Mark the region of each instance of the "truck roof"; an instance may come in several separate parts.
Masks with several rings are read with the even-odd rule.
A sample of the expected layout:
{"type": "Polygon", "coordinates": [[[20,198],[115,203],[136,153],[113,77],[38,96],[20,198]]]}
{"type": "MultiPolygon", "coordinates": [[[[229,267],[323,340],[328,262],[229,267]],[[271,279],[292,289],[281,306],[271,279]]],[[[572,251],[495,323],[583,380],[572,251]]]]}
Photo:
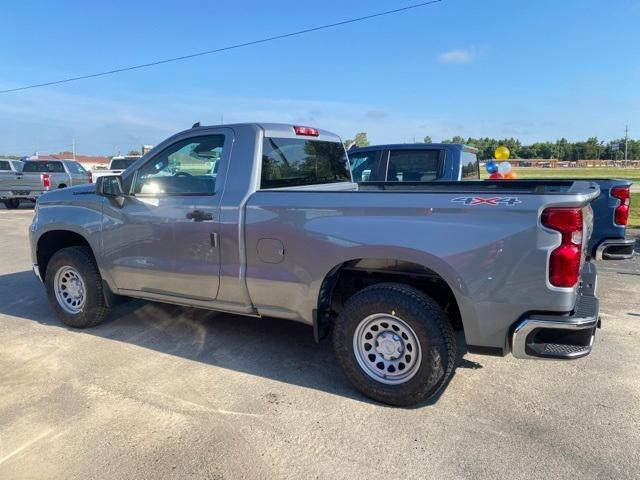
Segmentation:
{"type": "Polygon", "coordinates": [[[340,137],[335,133],[309,125],[303,124],[268,123],[260,122],[248,122],[241,123],[201,126],[195,126],[185,131],[200,130],[206,130],[212,128],[228,128],[254,126],[264,130],[265,136],[272,137],[308,138],[310,139],[314,138],[318,140],[342,142],[340,137]],[[293,129],[296,126],[302,126],[314,128],[319,131],[319,136],[315,137],[308,137],[296,135],[293,129]]]}

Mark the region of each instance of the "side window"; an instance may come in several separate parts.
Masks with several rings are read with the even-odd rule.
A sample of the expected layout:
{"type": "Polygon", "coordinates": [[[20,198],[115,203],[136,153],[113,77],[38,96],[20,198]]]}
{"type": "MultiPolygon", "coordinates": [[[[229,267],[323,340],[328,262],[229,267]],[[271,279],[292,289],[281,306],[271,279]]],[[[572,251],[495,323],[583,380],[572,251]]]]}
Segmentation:
{"type": "Polygon", "coordinates": [[[67,162],[67,167],[70,173],[75,174],[82,174],[86,173],[86,171],[82,165],[78,163],[74,162],[67,162]]]}
{"type": "Polygon", "coordinates": [[[219,160],[221,160],[224,142],[224,135],[219,134],[192,138],[177,142],[158,154],[138,169],[134,186],[134,194],[163,195],[214,195],[219,160]]]}
{"type": "Polygon", "coordinates": [[[479,172],[479,165],[476,154],[469,152],[463,151],[461,154],[461,180],[479,180],[480,177],[479,172]]]}
{"type": "Polygon", "coordinates": [[[11,170],[10,164],[8,161],[4,161],[0,160],[0,170],[11,170]]]}
{"type": "Polygon", "coordinates": [[[349,159],[354,182],[361,182],[374,181],[378,180],[376,173],[378,160],[381,151],[372,151],[370,152],[355,153],[349,156],[349,159]]]}
{"type": "Polygon", "coordinates": [[[440,150],[397,150],[391,151],[387,171],[387,181],[408,182],[426,182],[438,179],[440,168],[440,150]]]}

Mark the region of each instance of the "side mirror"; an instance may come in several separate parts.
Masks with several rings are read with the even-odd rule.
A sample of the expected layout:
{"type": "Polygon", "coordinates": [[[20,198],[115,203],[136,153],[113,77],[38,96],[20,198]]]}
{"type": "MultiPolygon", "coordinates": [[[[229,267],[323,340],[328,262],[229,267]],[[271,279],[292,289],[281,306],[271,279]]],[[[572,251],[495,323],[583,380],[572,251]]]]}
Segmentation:
{"type": "Polygon", "coordinates": [[[124,203],[125,195],[122,188],[121,177],[118,175],[99,176],[96,180],[96,195],[106,197],[113,201],[121,208],[124,203]]]}

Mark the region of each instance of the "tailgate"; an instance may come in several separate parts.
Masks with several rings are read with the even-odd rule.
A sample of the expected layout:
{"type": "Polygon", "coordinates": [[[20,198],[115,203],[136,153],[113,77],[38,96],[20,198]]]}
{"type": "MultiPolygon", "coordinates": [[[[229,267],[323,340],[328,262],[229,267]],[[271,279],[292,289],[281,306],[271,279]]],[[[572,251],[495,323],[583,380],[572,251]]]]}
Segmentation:
{"type": "Polygon", "coordinates": [[[11,186],[11,190],[18,191],[26,191],[43,190],[43,185],[41,175],[40,173],[22,173],[15,176],[11,186]]]}

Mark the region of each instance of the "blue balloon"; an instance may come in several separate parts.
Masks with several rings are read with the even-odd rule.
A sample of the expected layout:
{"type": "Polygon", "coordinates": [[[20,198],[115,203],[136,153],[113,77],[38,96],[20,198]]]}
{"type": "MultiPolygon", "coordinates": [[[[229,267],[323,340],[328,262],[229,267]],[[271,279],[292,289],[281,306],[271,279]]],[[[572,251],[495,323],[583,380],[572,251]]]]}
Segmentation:
{"type": "Polygon", "coordinates": [[[488,161],[486,164],[486,168],[487,172],[491,174],[497,172],[498,170],[498,164],[494,161],[488,161]]]}

